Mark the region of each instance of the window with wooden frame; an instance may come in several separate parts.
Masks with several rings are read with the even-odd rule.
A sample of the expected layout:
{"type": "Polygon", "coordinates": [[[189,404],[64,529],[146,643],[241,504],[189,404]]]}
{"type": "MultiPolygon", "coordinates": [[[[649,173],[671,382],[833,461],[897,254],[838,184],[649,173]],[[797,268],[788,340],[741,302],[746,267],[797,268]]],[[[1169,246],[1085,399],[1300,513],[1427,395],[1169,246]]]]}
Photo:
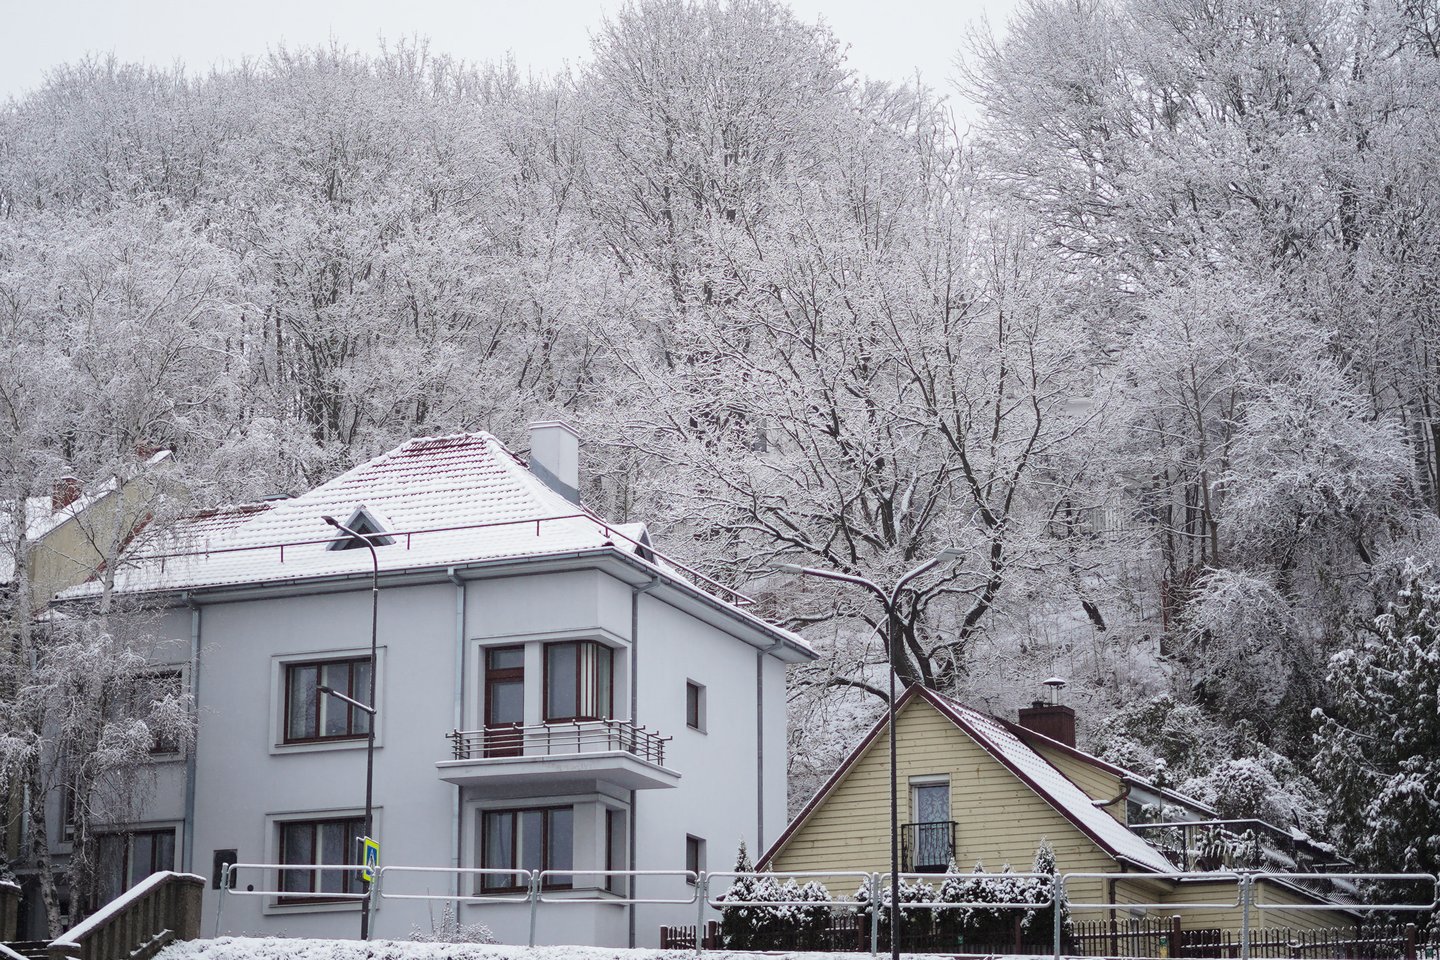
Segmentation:
{"type": "MultiPolygon", "coordinates": [[[[705,851],[706,843],[704,839],[687,834],[685,842],[685,869],[696,876],[705,869],[705,851]]],[[[687,877],[687,883],[694,884],[697,880],[693,877],[687,877]]]]}
{"type": "MultiPolygon", "coordinates": [[[[179,667],[166,668],[148,668],[130,676],[109,678],[102,688],[102,712],[107,722],[122,723],[137,719],[151,719],[155,705],[169,698],[182,696],[184,692],[184,673],[179,667]]],[[[174,754],[180,752],[180,745],[173,732],[163,735],[152,732],[152,745],[150,751],[151,755],[174,754]]]]}
{"type": "MultiPolygon", "coordinates": [[[[610,871],[619,871],[627,869],[628,838],[626,830],[626,811],[619,809],[606,807],[605,812],[605,841],[606,855],[605,870],[610,871]]],[[[605,885],[606,891],[624,897],[628,888],[628,877],[616,875],[607,875],[605,885]]]]}
{"type": "MultiPolygon", "coordinates": [[[[364,820],[361,816],[297,821],[283,821],[279,823],[278,862],[283,865],[341,867],[360,863],[360,838],[364,833],[364,820]]],[[[280,902],[298,904],[324,902],[324,897],[288,897],[284,894],[357,894],[365,892],[358,870],[327,869],[323,870],[279,870],[280,902]]]]}
{"type": "Polygon", "coordinates": [[[96,864],[97,876],[97,898],[91,909],[110,901],[156,872],[175,870],[176,831],[174,827],[100,834],[97,838],[96,864]]]}
{"type": "MultiPolygon", "coordinates": [[[[572,806],[531,809],[486,810],[481,812],[481,867],[494,870],[567,871],[573,869],[574,835],[574,812],[572,806]]],[[[480,880],[481,893],[496,893],[525,889],[525,880],[520,874],[482,874],[480,880]]],[[[568,889],[573,887],[573,877],[563,874],[544,878],[542,884],[545,889],[568,889]]]]}
{"type": "Polygon", "coordinates": [[[595,720],[611,719],[613,715],[613,650],[597,641],[581,640],[545,644],[544,700],[546,721],[595,720]]]}
{"type": "Polygon", "coordinates": [[[485,756],[519,756],[523,751],[523,733],[518,729],[524,724],[524,646],[509,646],[488,648],[486,652],[484,693],[485,699],[485,756]]]}
{"type": "Polygon", "coordinates": [[[693,681],[686,681],[686,724],[688,728],[704,733],[706,729],[705,702],[705,687],[693,681]]]}
{"type": "Polygon", "coordinates": [[[285,708],[283,742],[288,744],[365,738],[369,732],[370,716],[364,711],[319,690],[322,685],[362,703],[369,703],[371,663],[368,657],[335,660],[288,663],[284,665],[285,708]]]}

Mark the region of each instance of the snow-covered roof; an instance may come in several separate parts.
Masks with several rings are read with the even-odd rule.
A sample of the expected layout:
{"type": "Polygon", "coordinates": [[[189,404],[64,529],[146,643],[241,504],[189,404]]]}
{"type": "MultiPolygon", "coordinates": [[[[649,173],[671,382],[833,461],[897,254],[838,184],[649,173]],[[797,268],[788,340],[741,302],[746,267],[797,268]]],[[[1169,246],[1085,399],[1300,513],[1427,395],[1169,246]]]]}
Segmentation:
{"type": "MultiPolygon", "coordinates": [[[[113,476],[91,489],[83,490],[76,499],[58,509],[54,509],[51,495],[26,498],[24,514],[26,519],[25,539],[32,544],[38,542],[70,519],[79,517],[92,506],[112,493],[119,487],[119,477],[113,476]]],[[[14,576],[15,562],[13,551],[16,540],[13,527],[15,501],[0,502],[0,558],[0,583],[7,583],[14,576]]],[[[127,474],[127,479],[149,467],[160,464],[171,456],[171,450],[161,450],[143,463],[135,466],[132,473],[127,474]]]]}
{"type": "MultiPolygon", "coordinates": [[[[729,603],[720,588],[659,559],[636,543],[644,529],[638,525],[612,525],[551,490],[496,438],[484,432],[413,439],[305,493],[289,499],[234,506],[194,515],[136,549],[115,573],[117,592],[174,592],[254,585],[370,573],[372,557],[367,549],[327,550],[340,535],[322,519],[328,515],[343,523],[360,510],[383,523],[392,543],[375,548],[381,573],[578,553],[619,551],[636,557],[666,577],[726,604],[732,613],[808,652],[804,639],[759,620],[729,603]]],[[[89,582],[62,592],[62,600],[96,594],[100,585],[89,582]]]]}
{"type": "MultiPolygon", "coordinates": [[[[1178,869],[1168,858],[1095,805],[1091,797],[1012,731],[1008,722],[963,705],[917,684],[910,687],[896,704],[900,712],[915,700],[924,699],[1050,805],[1111,856],[1159,873],[1173,873],[1178,869]]],[[[758,863],[763,866],[779,853],[798,829],[844,779],[871,743],[885,730],[887,719],[884,715],[792,821],[758,863]]]]}
{"type": "Polygon", "coordinates": [[[1053,807],[1113,855],[1159,872],[1173,872],[1178,868],[1159,852],[1108,814],[1094,805],[1092,798],[1040,754],[1022,740],[1003,721],[926,690],[926,696],[940,711],[968,733],[984,749],[999,760],[1053,807]]]}

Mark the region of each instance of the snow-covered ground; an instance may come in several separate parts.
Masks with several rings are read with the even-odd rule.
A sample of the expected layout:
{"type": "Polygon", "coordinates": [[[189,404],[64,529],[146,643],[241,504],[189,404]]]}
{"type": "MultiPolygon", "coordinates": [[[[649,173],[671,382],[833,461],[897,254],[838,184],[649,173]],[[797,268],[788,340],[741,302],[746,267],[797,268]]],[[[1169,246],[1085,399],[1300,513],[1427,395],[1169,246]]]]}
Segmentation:
{"type": "MultiPolygon", "coordinates": [[[[533,947],[496,945],[452,944],[400,941],[372,941],[265,938],[221,938],[210,940],[196,940],[173,945],[162,952],[156,960],[678,960],[695,957],[694,951],[566,946],[533,947]]],[[[833,960],[838,956],[864,957],[869,955],[803,952],[789,953],[762,953],[706,950],[703,956],[712,960],[764,957],[775,960],[833,960]]],[[[906,954],[913,960],[928,960],[942,955],[906,954]]]]}

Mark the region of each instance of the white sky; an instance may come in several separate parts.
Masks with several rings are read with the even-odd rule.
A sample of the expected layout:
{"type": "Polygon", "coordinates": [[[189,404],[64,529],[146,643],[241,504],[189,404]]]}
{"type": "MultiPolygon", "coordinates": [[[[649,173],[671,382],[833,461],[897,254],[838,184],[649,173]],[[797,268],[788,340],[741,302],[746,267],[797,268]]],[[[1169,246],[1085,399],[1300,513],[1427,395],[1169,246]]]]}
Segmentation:
{"type": "MultiPolygon", "coordinates": [[[[298,47],[335,40],[363,52],[377,48],[379,38],[428,37],[433,50],[471,61],[497,60],[512,51],[520,67],[549,72],[587,58],[590,33],[605,12],[619,6],[615,0],[276,0],[0,0],[0,99],[20,95],[40,84],[47,68],[92,54],[113,53],[122,60],[165,66],[182,60],[192,73],[203,73],[213,65],[261,55],[278,42],[298,47]]],[[[798,17],[809,22],[822,16],[849,50],[849,64],[862,74],[881,79],[909,79],[917,68],[928,85],[951,93],[952,61],[970,24],[985,16],[998,29],[1019,0],[789,0],[798,17]]]]}

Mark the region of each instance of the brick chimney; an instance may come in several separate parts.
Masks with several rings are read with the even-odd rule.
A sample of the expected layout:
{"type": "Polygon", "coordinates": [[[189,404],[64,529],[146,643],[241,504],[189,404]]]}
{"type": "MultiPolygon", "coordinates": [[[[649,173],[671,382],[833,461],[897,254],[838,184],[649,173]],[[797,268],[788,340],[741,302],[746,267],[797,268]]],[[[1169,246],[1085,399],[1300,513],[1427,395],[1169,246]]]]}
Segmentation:
{"type": "Polygon", "coordinates": [[[72,476],[65,476],[56,481],[52,488],[51,506],[52,512],[61,510],[78,500],[83,492],[83,485],[80,480],[72,476]]]}
{"type": "Polygon", "coordinates": [[[559,421],[535,422],[529,425],[530,452],[529,463],[531,471],[547,485],[573,503],[579,505],[579,461],[578,457],[580,437],[574,429],[559,421]]]}
{"type": "Polygon", "coordinates": [[[1051,703],[1040,700],[1033,701],[1031,707],[1021,708],[1018,712],[1018,721],[1021,726],[1071,747],[1076,746],[1076,715],[1073,708],[1060,702],[1060,692],[1067,683],[1063,679],[1052,677],[1044,683],[1051,691],[1051,703]]]}

